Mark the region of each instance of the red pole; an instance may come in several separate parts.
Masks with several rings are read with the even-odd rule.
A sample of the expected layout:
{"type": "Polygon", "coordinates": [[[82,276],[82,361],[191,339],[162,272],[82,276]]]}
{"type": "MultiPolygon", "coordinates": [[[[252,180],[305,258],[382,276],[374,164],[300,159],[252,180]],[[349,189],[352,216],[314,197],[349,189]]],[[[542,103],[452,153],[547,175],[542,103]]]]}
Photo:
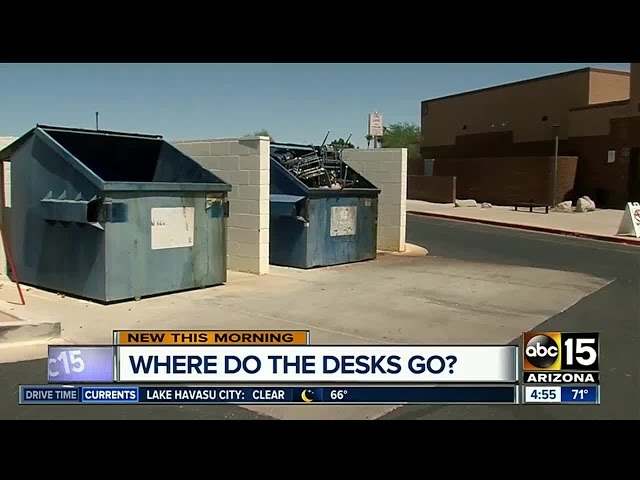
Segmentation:
{"type": "Polygon", "coordinates": [[[17,272],[14,265],[10,249],[5,237],[4,233],[4,229],[0,226],[0,237],[1,235],[6,256],[9,263],[10,268],[15,280],[14,280],[17,286],[18,291],[22,305],[26,305],[26,304],[20,284],[17,272]]]}

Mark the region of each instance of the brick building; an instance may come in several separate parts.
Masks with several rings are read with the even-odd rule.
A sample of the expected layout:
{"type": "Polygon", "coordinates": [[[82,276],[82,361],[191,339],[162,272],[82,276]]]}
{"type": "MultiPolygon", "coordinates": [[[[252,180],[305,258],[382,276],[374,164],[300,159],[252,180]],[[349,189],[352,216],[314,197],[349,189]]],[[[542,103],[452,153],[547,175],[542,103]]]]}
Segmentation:
{"type": "MultiPolygon", "coordinates": [[[[433,176],[453,177],[458,198],[475,198],[480,201],[507,204],[517,201],[536,201],[547,203],[589,195],[602,207],[623,207],[626,201],[640,201],[640,64],[631,64],[630,72],[586,68],[429,100],[422,101],[421,130],[421,154],[424,159],[434,159],[433,176]],[[555,169],[555,135],[559,138],[559,160],[555,169]]],[[[425,166],[416,162],[408,167],[409,175],[423,175],[425,166]]],[[[434,186],[449,188],[450,183],[434,179],[434,186]]]]}

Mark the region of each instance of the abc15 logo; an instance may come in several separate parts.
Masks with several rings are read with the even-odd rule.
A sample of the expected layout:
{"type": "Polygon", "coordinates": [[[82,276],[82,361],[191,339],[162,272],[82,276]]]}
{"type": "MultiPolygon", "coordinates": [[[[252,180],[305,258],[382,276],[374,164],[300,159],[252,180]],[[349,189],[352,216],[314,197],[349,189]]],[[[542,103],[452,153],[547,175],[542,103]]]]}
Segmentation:
{"type": "Polygon", "coordinates": [[[599,371],[599,333],[525,332],[523,336],[523,371],[561,371],[565,370],[572,371],[599,371]]]}

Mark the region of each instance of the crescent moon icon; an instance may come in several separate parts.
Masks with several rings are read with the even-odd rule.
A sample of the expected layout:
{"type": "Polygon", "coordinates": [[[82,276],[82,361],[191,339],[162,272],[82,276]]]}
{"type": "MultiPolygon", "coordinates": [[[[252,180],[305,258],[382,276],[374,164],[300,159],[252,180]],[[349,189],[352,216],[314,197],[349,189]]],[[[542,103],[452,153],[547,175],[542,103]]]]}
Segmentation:
{"type": "Polygon", "coordinates": [[[310,403],[313,402],[313,399],[309,398],[307,395],[307,391],[306,389],[302,391],[301,396],[302,400],[306,403],[310,403]]]}

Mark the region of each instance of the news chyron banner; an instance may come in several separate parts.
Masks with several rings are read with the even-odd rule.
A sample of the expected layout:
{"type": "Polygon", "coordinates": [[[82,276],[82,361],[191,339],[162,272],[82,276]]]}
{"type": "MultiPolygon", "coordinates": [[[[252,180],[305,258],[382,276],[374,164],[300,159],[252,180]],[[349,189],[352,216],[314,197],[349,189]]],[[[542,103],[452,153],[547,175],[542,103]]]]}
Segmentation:
{"type": "Polygon", "coordinates": [[[523,336],[522,352],[523,384],[523,403],[567,403],[600,404],[600,399],[600,339],[598,333],[580,332],[526,332],[523,336]]]}
{"type": "MultiPolygon", "coordinates": [[[[113,331],[113,345],[78,346],[74,345],[49,345],[48,362],[48,383],[110,383],[118,380],[119,362],[120,358],[118,354],[120,346],[133,347],[155,347],[167,352],[172,352],[175,346],[190,348],[200,348],[204,346],[249,346],[253,347],[308,345],[310,341],[310,332],[298,330],[278,331],[267,330],[262,331],[226,330],[218,331],[143,331],[113,331]]],[[[189,369],[196,368],[191,365],[189,369]]],[[[208,366],[203,364],[203,369],[208,366]]]]}
{"type": "Polygon", "coordinates": [[[473,345],[312,345],[309,331],[120,331],[114,332],[113,345],[49,346],[47,386],[20,386],[20,403],[105,403],[147,404],[160,403],[216,403],[393,404],[412,403],[513,404],[519,402],[519,353],[518,346],[473,345]]]}
{"type": "Polygon", "coordinates": [[[305,386],[196,386],[166,385],[146,386],[117,384],[113,385],[51,385],[19,386],[19,403],[24,405],[35,404],[101,404],[153,405],[164,404],[207,404],[284,405],[295,404],[314,405],[321,404],[344,405],[454,404],[481,405],[518,404],[518,390],[515,385],[481,386],[474,385],[462,386],[305,386]]]}
{"type": "MultiPolygon", "coordinates": [[[[282,331],[250,332],[115,332],[116,343],[111,350],[95,347],[75,347],[76,355],[98,360],[94,368],[85,365],[82,373],[69,376],[63,362],[63,374],[49,379],[68,382],[105,381],[132,383],[283,383],[317,382],[422,383],[516,382],[518,378],[517,363],[517,346],[499,346],[347,345],[309,345],[310,332],[282,331]],[[110,351],[113,357],[107,366],[110,351]],[[90,378],[84,374],[91,371],[90,378]]],[[[72,353],[67,347],[51,348],[63,357],[68,354],[68,363],[73,364],[72,353]]]]}
{"type": "Polygon", "coordinates": [[[310,331],[300,330],[274,331],[270,330],[258,331],[235,330],[211,331],[187,331],[180,330],[176,331],[114,331],[113,338],[113,345],[180,345],[184,346],[203,345],[251,345],[255,346],[274,345],[306,345],[310,343],[310,331]]]}

